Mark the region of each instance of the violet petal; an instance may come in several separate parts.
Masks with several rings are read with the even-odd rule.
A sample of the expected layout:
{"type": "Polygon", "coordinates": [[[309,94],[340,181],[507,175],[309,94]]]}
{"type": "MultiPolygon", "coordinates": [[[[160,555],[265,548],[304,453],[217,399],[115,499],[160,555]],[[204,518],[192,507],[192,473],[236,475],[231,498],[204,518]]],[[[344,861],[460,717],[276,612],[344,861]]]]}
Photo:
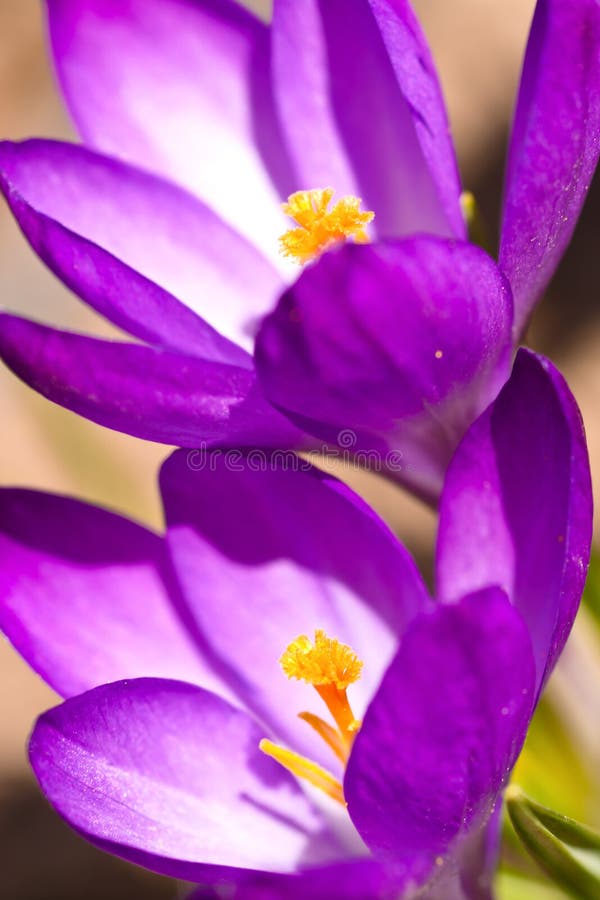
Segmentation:
{"type": "Polygon", "coordinates": [[[450,854],[447,864],[452,869],[462,841],[471,837],[470,831],[484,827],[521,748],[530,719],[534,697],[535,670],[527,628],[507,597],[498,588],[488,588],[451,606],[439,606],[433,613],[420,616],[409,626],[399,650],[365,716],[350,757],[344,785],[349,814],[367,844],[378,857],[396,866],[404,865],[417,882],[429,876],[436,859],[450,854]]]}
{"type": "Polygon", "coordinates": [[[438,592],[441,600],[454,601],[465,593],[493,583],[502,586],[521,613],[531,632],[539,687],[551,671],[568,637],[581,597],[589,558],[592,527],[592,496],[588,458],[580,412],[563,378],[547,360],[522,348],[517,357],[512,376],[496,401],[469,430],[449,469],[442,498],[437,553],[438,592]]]}
{"type": "Polygon", "coordinates": [[[283,129],[298,177],[297,190],[332,186],[338,194],[353,194],[362,197],[366,208],[375,211],[374,229],[378,235],[388,237],[423,231],[449,236],[465,237],[465,226],[459,206],[460,184],[444,102],[431,54],[408,0],[353,0],[275,0],[273,11],[273,57],[274,91],[279,107],[283,129]]]}
{"type": "Polygon", "coordinates": [[[467,427],[495,396],[510,372],[512,303],[507,283],[489,256],[473,246],[426,236],[365,246],[350,245],[324,255],[316,265],[307,268],[264,321],[256,343],[257,368],[267,397],[302,427],[328,441],[359,453],[428,498],[437,499],[449,459],[467,427]]]}
{"type": "Polygon", "coordinates": [[[201,887],[186,900],[220,900],[224,895],[233,900],[320,900],[378,900],[397,900],[403,882],[372,860],[362,860],[343,863],[305,871],[292,875],[281,875],[265,872],[250,876],[241,872],[236,881],[220,881],[212,886],[201,887]]]}
{"type": "Polygon", "coordinates": [[[146,346],[99,339],[55,329],[15,316],[0,313],[0,356],[9,368],[28,385],[49,399],[104,426],[145,439],[182,446],[221,445],[296,446],[302,444],[302,434],[268,404],[256,382],[255,374],[247,369],[146,346]]]}
{"type": "Polygon", "coordinates": [[[189,189],[272,258],[277,258],[277,237],[284,229],[284,218],[278,204],[285,195],[273,183],[263,163],[262,150],[270,159],[284,159],[273,112],[268,75],[269,57],[269,34],[266,26],[234,0],[47,0],[51,41],[62,91],[85,144],[164,175],[189,189]]]}
{"type": "Polygon", "coordinates": [[[0,627],[28,663],[62,696],[71,696],[103,683],[142,675],[176,678],[214,689],[223,689],[186,624],[162,539],[150,531],[111,512],[64,497],[29,490],[0,489],[0,627]]]}
{"type": "Polygon", "coordinates": [[[278,662],[288,644],[303,633],[313,638],[315,629],[324,629],[329,636],[350,644],[365,664],[361,679],[349,689],[355,713],[360,716],[396,649],[399,635],[413,616],[428,603],[427,592],[412,559],[382,521],[348,487],[295,456],[276,453],[271,456],[257,451],[189,455],[179,450],[162,466],[161,483],[167,526],[167,538],[186,601],[217,656],[231,669],[239,696],[296,750],[330,765],[336,761],[329,750],[297,716],[302,710],[328,715],[312,687],[286,678],[278,662]]]}
{"type": "MultiPolygon", "coordinates": [[[[283,284],[278,274],[254,247],[222,221],[211,209],[175,185],[118,161],[76,145],[46,140],[33,140],[18,144],[8,142],[0,143],[0,185],[24,233],[40,256],[67,285],[103,314],[142,337],[165,334],[164,343],[188,343],[209,330],[202,323],[190,324],[193,312],[235,342],[252,347],[250,331],[257,316],[270,309],[283,284]],[[148,305],[128,296],[132,280],[139,291],[150,294],[148,305]],[[166,297],[139,283],[135,272],[174,296],[166,297]],[[180,334],[185,329],[192,331],[187,341],[180,334]],[[190,310],[181,309],[173,297],[190,310]],[[161,312],[169,320],[161,323],[161,312]]],[[[195,353],[201,356],[203,349],[201,336],[195,353]]],[[[221,339],[221,359],[225,350],[229,342],[221,339]]]]}
{"type": "Polygon", "coordinates": [[[515,337],[519,339],[533,308],[554,272],[573,232],[600,154],[600,7],[596,0],[538,0],[524,65],[509,154],[499,263],[511,281],[515,303],[515,337]]]}
{"type": "Polygon", "coordinates": [[[47,798],[71,826],[102,849],[172,877],[201,882],[212,879],[211,867],[271,868],[277,871],[294,871],[301,859],[313,857],[324,862],[340,855],[334,838],[326,831],[322,818],[289,774],[257,748],[263,733],[254,721],[214,694],[181,682],[156,679],[140,679],[101,686],[67,701],[41,716],[32,734],[29,751],[32,767],[47,798]]]}

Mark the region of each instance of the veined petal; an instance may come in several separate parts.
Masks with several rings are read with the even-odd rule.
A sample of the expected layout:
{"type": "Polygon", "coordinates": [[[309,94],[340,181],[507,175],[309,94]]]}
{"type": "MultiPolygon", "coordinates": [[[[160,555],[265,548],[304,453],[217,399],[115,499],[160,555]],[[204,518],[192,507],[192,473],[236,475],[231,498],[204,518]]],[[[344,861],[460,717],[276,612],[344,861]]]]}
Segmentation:
{"type": "Polygon", "coordinates": [[[145,439],[182,446],[196,447],[213,445],[300,446],[304,436],[266,402],[257,384],[254,371],[142,345],[103,340],[55,329],[15,316],[0,313],[0,358],[27,384],[51,400],[102,425],[145,439]]]}
{"type": "MultiPolygon", "coordinates": [[[[297,716],[304,709],[321,714],[320,702],[311,686],[287,679],[278,662],[289,643],[304,633],[312,639],[315,629],[324,629],[330,636],[350,645],[364,663],[362,678],[349,689],[355,713],[360,716],[397,647],[398,638],[409,620],[428,603],[427,593],[412,559],[379,518],[346,486],[291,454],[235,453],[206,455],[191,472],[194,460],[182,452],[175,453],[162,468],[161,483],[167,526],[167,539],[188,606],[217,655],[232,671],[239,696],[297,750],[314,758],[325,746],[297,716]]],[[[322,763],[330,765],[335,760],[326,747],[322,763]]]]}
{"type": "Polygon", "coordinates": [[[420,616],[409,626],[399,650],[365,716],[350,757],[344,785],[349,814],[366,843],[378,858],[405,867],[416,881],[421,882],[437,869],[440,877],[457,866],[462,842],[473,840],[473,829],[483,829],[521,748],[532,711],[535,691],[535,670],[527,628],[507,597],[497,588],[488,588],[451,606],[439,606],[433,613],[420,616]],[[443,865],[435,864],[439,857],[445,858],[443,865]]]}
{"type": "Polygon", "coordinates": [[[257,316],[270,308],[282,286],[281,278],[259,252],[200,201],[166,181],[77,145],[45,140],[33,140],[20,144],[0,143],[0,186],[28,240],[51,269],[86,301],[114,321],[143,338],[155,336],[171,346],[176,335],[178,349],[198,340],[197,355],[206,347],[218,346],[221,358],[235,359],[235,348],[214,333],[201,322],[189,324],[194,312],[238,344],[251,348],[253,324],[257,316]],[[191,330],[187,342],[180,335],[185,328],[191,330]],[[160,325],[160,312],[169,320],[160,325]],[[173,295],[165,299],[164,290],[173,295]]]}
{"type": "Polygon", "coordinates": [[[68,498],[28,490],[4,489],[0,491],[0,628],[30,665],[62,696],[70,696],[103,683],[144,675],[178,678],[212,688],[223,688],[187,621],[165,553],[164,542],[151,532],[115,514],[68,498]]]}
{"type": "Polygon", "coordinates": [[[277,871],[293,871],[305,855],[323,861],[337,857],[338,849],[321,818],[289,774],[257,749],[263,732],[245,713],[236,710],[218,696],[191,685],[159,679],[140,679],[101,686],[45,713],[38,721],[30,742],[30,761],[44,793],[68,823],[95,844],[119,856],[173,877],[201,882],[211,878],[211,867],[271,868],[277,871]]]}
{"type": "Polygon", "coordinates": [[[269,36],[267,27],[234,0],[47,0],[51,40],[59,78],[69,109],[86,144],[163,175],[191,190],[238,230],[275,258],[277,254],[277,238],[284,228],[279,203],[293,188],[274,116],[268,76],[269,36]]]}
{"type": "Polygon", "coordinates": [[[511,282],[515,303],[515,337],[521,335],[534,306],[554,272],[571,237],[598,161],[600,150],[600,7],[597,0],[538,0],[524,65],[509,154],[500,255],[500,264],[511,282]]]}
{"type": "Polygon", "coordinates": [[[425,38],[407,0],[281,0],[274,0],[272,28],[274,91],[287,144],[295,166],[300,188],[331,185],[341,193],[362,196],[367,208],[376,211],[374,227],[379,236],[397,236],[420,231],[464,238],[465,228],[459,205],[460,188],[456,161],[440,86],[425,38]]]}
{"type": "Polygon", "coordinates": [[[449,459],[467,427],[495,396],[510,372],[512,304],[509,287],[490,257],[471,245],[426,236],[365,246],[349,246],[324,255],[316,265],[307,268],[264,321],[256,340],[257,367],[267,398],[307,430],[334,444],[351,441],[353,450],[366,455],[375,454],[385,469],[429,499],[437,499],[449,459]]]}
{"type": "Polygon", "coordinates": [[[582,594],[589,558],[592,527],[592,496],[588,458],[581,418],[575,402],[563,378],[547,360],[525,350],[519,351],[511,378],[494,403],[469,430],[449,468],[441,503],[437,553],[438,594],[443,601],[454,601],[463,594],[494,583],[504,588],[530,628],[536,662],[538,688],[550,673],[568,637],[582,594]]]}

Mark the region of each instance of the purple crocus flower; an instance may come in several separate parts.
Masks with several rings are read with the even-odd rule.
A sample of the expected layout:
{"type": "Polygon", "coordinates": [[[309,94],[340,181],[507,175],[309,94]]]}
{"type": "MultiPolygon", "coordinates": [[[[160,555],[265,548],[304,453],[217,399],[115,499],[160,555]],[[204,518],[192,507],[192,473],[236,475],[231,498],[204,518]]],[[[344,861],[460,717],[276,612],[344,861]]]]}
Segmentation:
{"type": "Polygon", "coordinates": [[[0,624],[17,649],[66,701],[40,718],[31,737],[30,760],[44,792],[67,822],[97,846],[162,873],[203,884],[198,897],[218,896],[224,881],[238,898],[387,898],[422,888],[428,898],[490,897],[500,796],[522,744],[537,698],[568,636],[583,588],[591,540],[591,485],[580,415],[564,381],[548,362],[522,349],[506,387],[467,433],[449,467],[441,502],[437,552],[437,602],[432,601],[409,555],[378,517],[342,483],[301,461],[293,472],[281,454],[230,458],[216,451],[203,469],[190,469],[185,451],[177,451],[163,466],[161,484],[167,527],[164,539],[111,513],[65,498],[9,488],[0,493],[0,624]],[[320,697],[325,699],[339,729],[323,720],[320,697]],[[299,680],[287,680],[277,662],[284,653],[284,669],[299,680]]]}
{"type": "MultiPolygon", "coordinates": [[[[596,0],[539,0],[528,45],[509,154],[499,266],[466,240],[456,162],[441,92],[425,40],[407,0],[275,0],[270,27],[231,0],[47,0],[50,34],[60,85],[85,146],[41,140],[0,145],[0,184],[19,224],[41,258],[80,297],[138,341],[113,342],[65,332],[4,313],[0,319],[0,355],[22,379],[49,398],[99,423],[143,438],[184,446],[309,447],[322,440],[335,444],[341,429],[353,429],[356,453],[402,454],[400,479],[429,500],[438,498],[446,465],[466,428],[496,395],[509,374],[514,345],[569,240],[597,162],[600,143],[600,8],[596,0]],[[278,238],[289,226],[279,205],[289,194],[330,186],[338,198],[360,196],[375,218],[370,228],[371,246],[349,245],[325,254],[302,273],[280,257],[278,238]],[[251,356],[260,319],[275,308],[258,334],[256,361],[251,356]]],[[[343,232],[359,238],[368,216],[343,232]]],[[[318,207],[314,193],[299,198],[318,207]]]]}

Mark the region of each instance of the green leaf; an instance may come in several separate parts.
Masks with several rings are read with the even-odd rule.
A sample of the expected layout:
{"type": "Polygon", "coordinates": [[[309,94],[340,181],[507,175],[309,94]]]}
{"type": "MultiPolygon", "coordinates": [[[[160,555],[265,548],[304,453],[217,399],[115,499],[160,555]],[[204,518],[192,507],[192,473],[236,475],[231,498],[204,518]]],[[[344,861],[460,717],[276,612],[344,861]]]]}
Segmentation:
{"type": "Polygon", "coordinates": [[[569,894],[579,900],[598,900],[600,896],[600,834],[576,821],[544,807],[528,798],[517,787],[510,787],[506,794],[507,809],[514,829],[534,860],[553,881],[569,894]]]}
{"type": "Polygon", "coordinates": [[[505,870],[498,873],[495,888],[497,897],[501,900],[539,900],[565,900],[565,892],[549,883],[534,879],[515,872],[505,870]]]}

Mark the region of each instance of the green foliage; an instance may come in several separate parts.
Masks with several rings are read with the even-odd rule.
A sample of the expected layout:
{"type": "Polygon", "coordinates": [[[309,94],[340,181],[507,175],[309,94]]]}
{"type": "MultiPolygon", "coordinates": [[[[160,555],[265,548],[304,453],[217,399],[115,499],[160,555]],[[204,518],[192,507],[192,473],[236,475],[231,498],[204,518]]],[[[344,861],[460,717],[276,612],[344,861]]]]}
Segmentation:
{"type": "Polygon", "coordinates": [[[507,810],[515,831],[533,859],[550,878],[554,884],[560,886],[568,895],[579,900],[597,900],[600,896],[600,834],[578,822],[543,806],[530,799],[517,788],[512,787],[507,793],[507,810]]]}

